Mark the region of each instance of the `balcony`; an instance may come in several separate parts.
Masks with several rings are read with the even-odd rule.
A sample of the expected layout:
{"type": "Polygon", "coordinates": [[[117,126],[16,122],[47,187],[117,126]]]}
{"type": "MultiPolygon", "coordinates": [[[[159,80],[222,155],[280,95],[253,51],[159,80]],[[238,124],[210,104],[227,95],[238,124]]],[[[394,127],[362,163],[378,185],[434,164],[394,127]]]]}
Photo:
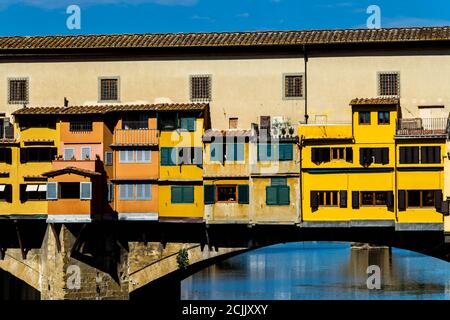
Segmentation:
{"type": "Polygon", "coordinates": [[[397,119],[396,128],[396,139],[419,138],[446,138],[448,135],[449,122],[449,118],[411,118],[407,119],[397,119]]]}
{"type": "Polygon", "coordinates": [[[142,129],[115,129],[114,135],[113,146],[155,146],[159,144],[159,131],[156,129],[148,129],[144,128],[142,129]]]}

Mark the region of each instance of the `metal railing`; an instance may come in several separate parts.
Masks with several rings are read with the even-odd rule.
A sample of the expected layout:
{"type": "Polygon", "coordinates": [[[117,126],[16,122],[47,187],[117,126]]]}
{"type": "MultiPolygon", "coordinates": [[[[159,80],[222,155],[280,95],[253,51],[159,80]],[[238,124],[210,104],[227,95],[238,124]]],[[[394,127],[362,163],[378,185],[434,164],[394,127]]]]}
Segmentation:
{"type": "Polygon", "coordinates": [[[78,120],[76,121],[71,121],[70,124],[70,132],[91,132],[93,129],[93,125],[92,121],[78,120]]]}
{"type": "Polygon", "coordinates": [[[114,140],[113,144],[116,145],[158,145],[159,141],[159,131],[156,129],[138,129],[134,130],[130,129],[116,129],[114,133],[114,140]]]}
{"type": "Polygon", "coordinates": [[[445,136],[448,134],[449,122],[449,118],[407,118],[403,119],[397,119],[396,128],[396,135],[400,137],[402,136],[407,137],[424,137],[445,136]]]}

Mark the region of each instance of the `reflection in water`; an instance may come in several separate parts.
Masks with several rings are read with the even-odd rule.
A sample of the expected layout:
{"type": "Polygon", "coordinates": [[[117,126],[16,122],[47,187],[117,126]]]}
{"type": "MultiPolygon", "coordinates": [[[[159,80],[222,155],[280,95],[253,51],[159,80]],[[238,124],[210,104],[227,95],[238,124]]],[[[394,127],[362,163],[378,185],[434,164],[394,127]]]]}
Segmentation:
{"type": "Polygon", "coordinates": [[[306,299],[450,299],[450,263],[404,250],[383,248],[361,249],[351,249],[350,244],[338,243],[322,243],[310,242],[279,245],[253,251],[229,259],[200,272],[182,282],[182,299],[265,299],[269,300],[306,299]],[[366,283],[368,276],[367,267],[371,265],[378,265],[381,270],[381,290],[368,290],[366,283]]]}

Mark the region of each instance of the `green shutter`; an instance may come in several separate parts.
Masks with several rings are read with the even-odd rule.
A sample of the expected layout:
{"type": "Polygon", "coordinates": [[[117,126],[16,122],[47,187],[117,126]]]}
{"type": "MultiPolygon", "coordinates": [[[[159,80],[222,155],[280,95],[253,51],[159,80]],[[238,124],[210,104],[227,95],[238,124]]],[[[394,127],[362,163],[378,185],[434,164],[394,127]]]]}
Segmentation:
{"type": "Polygon", "coordinates": [[[249,185],[238,185],[238,203],[241,204],[249,204],[249,185]]]}
{"type": "Polygon", "coordinates": [[[269,186],[267,186],[266,189],[266,204],[269,205],[277,205],[278,201],[277,200],[277,187],[269,186]]]}
{"type": "Polygon", "coordinates": [[[171,189],[171,203],[176,204],[182,203],[182,187],[176,186],[172,186],[171,189]]]}
{"type": "Polygon", "coordinates": [[[277,187],[278,195],[278,205],[289,205],[290,203],[290,188],[287,186],[279,186],[277,187]]]}
{"type": "Polygon", "coordinates": [[[293,160],[293,145],[291,144],[279,144],[279,160],[282,161],[286,161],[293,160]]]}
{"type": "Polygon", "coordinates": [[[176,149],[174,148],[170,148],[164,147],[160,149],[161,157],[161,161],[160,159],[161,165],[162,166],[171,166],[175,165],[175,161],[174,161],[176,157],[176,149]]]}
{"type": "Polygon", "coordinates": [[[215,187],[214,185],[204,185],[204,204],[214,204],[215,202],[215,198],[216,194],[215,187]]]}
{"type": "Polygon", "coordinates": [[[186,130],[191,132],[195,131],[196,118],[192,117],[182,117],[180,120],[180,127],[182,130],[186,130]]]}
{"type": "Polygon", "coordinates": [[[223,148],[222,144],[216,143],[212,143],[210,146],[210,160],[213,161],[222,161],[223,156],[223,148]]]}
{"type": "Polygon", "coordinates": [[[189,204],[194,203],[194,187],[192,186],[186,186],[182,187],[182,203],[187,203],[189,204]]]}

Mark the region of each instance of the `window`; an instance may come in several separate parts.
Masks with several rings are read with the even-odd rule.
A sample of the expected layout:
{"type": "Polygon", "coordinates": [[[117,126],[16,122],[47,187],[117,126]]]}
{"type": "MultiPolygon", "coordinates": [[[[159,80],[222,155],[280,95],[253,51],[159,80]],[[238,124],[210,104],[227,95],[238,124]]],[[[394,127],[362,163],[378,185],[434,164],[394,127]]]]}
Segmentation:
{"type": "Polygon", "coordinates": [[[21,163],[32,162],[50,162],[54,160],[57,153],[57,149],[55,148],[22,148],[20,151],[20,159],[21,163]]]}
{"type": "Polygon", "coordinates": [[[39,185],[25,184],[20,186],[21,190],[20,191],[20,197],[22,202],[31,201],[39,201],[46,200],[47,198],[46,193],[47,189],[47,185],[39,185]]]}
{"type": "Polygon", "coordinates": [[[237,200],[237,186],[217,186],[217,201],[220,202],[236,202],[237,200]]]}
{"type": "Polygon", "coordinates": [[[293,144],[287,144],[283,143],[277,144],[266,144],[262,143],[258,145],[258,161],[277,161],[275,160],[283,161],[288,161],[293,160],[293,144]]]}
{"type": "Polygon", "coordinates": [[[258,161],[273,161],[275,160],[274,145],[272,144],[258,144],[258,161]]]}
{"type": "Polygon", "coordinates": [[[284,75],[284,97],[285,99],[289,99],[302,98],[303,96],[303,75],[284,75]]]}
{"type": "Polygon", "coordinates": [[[287,178],[271,178],[271,185],[266,187],[266,205],[290,205],[290,188],[287,184],[287,178]]]}
{"type": "Polygon", "coordinates": [[[353,151],[352,147],[337,147],[333,148],[311,148],[311,161],[317,164],[329,162],[332,160],[335,161],[345,160],[347,162],[353,162],[353,151]]]}
{"type": "Polygon", "coordinates": [[[238,127],[238,118],[229,118],[229,128],[232,129],[237,129],[238,127]]]}
{"type": "Polygon", "coordinates": [[[341,148],[342,147],[338,148],[331,148],[331,160],[345,160],[345,148],[341,148]]]}
{"type": "Polygon", "coordinates": [[[367,166],[374,163],[377,164],[388,164],[389,162],[389,148],[360,148],[360,164],[364,166],[367,166]]]}
{"type": "Polygon", "coordinates": [[[131,163],[135,162],[135,151],[133,150],[120,150],[119,153],[119,159],[120,163],[131,163]]]}
{"type": "Polygon", "coordinates": [[[70,132],[89,132],[93,130],[93,125],[92,120],[72,120],[74,121],[70,121],[70,132]]]}
{"type": "Polygon", "coordinates": [[[151,163],[151,150],[136,150],[136,162],[141,163],[151,163]]]}
{"type": "Polygon", "coordinates": [[[370,112],[368,111],[361,111],[358,113],[359,117],[359,124],[362,125],[370,125],[371,121],[370,116],[370,112]]]}
{"type": "Polygon", "coordinates": [[[244,159],[244,144],[240,143],[228,143],[224,145],[226,146],[225,153],[225,160],[228,161],[243,161],[244,159]]]}
{"type": "Polygon", "coordinates": [[[180,120],[180,129],[185,131],[194,132],[196,129],[196,118],[194,117],[181,117],[180,120]]]}
{"type": "Polygon", "coordinates": [[[136,187],[136,200],[151,200],[151,185],[149,184],[137,184],[136,187]]]}
{"type": "Polygon", "coordinates": [[[211,76],[207,75],[195,75],[190,77],[190,90],[191,100],[194,101],[207,101],[211,100],[211,76]]]}
{"type": "Polygon", "coordinates": [[[79,182],[67,182],[63,183],[58,183],[59,195],[59,199],[80,199],[81,191],[81,186],[79,182]]]}
{"type": "Polygon", "coordinates": [[[134,184],[123,184],[119,185],[119,200],[135,200],[135,191],[134,184]]]}
{"type": "Polygon", "coordinates": [[[0,202],[12,202],[12,185],[0,185],[0,202]]]}
{"type": "Polygon", "coordinates": [[[113,153],[111,152],[105,152],[105,165],[108,166],[112,166],[113,164],[113,153]]]}
{"type": "Polygon", "coordinates": [[[223,161],[223,144],[219,143],[211,143],[210,146],[210,160],[213,161],[223,161]]]}
{"type": "Polygon", "coordinates": [[[12,164],[12,152],[11,148],[0,148],[0,163],[3,163],[12,164]]]}
{"type": "Polygon", "coordinates": [[[18,78],[16,79],[9,79],[8,82],[9,87],[8,90],[8,103],[11,104],[27,104],[29,101],[29,80],[26,78],[18,78]]]}
{"type": "Polygon", "coordinates": [[[50,182],[48,183],[47,184],[47,189],[46,198],[49,200],[54,200],[58,199],[58,184],[54,182],[50,182]]]}
{"type": "Polygon", "coordinates": [[[432,190],[409,190],[406,192],[407,202],[407,207],[416,207],[420,208],[425,207],[434,207],[435,205],[435,195],[436,191],[432,190]]]}
{"type": "Polygon", "coordinates": [[[101,78],[99,79],[100,91],[100,95],[99,100],[102,101],[118,101],[119,99],[119,78],[115,77],[116,78],[101,78]]]}
{"type": "Polygon", "coordinates": [[[172,148],[167,148],[163,147],[161,150],[161,166],[188,165],[201,165],[202,163],[203,152],[203,148],[199,147],[172,148]]]}
{"type": "Polygon", "coordinates": [[[397,72],[383,72],[378,74],[378,85],[379,95],[382,96],[399,96],[400,92],[400,74],[397,72]]]}
{"type": "Polygon", "coordinates": [[[138,114],[126,114],[123,120],[122,121],[122,129],[127,130],[131,130],[148,129],[148,115],[146,114],[136,113],[138,114]]]}
{"type": "Polygon", "coordinates": [[[177,129],[178,127],[178,115],[175,113],[159,113],[158,116],[158,126],[160,130],[167,131],[172,131],[177,129]]]}
{"type": "Polygon", "coordinates": [[[378,123],[379,125],[383,125],[390,124],[390,113],[387,111],[382,111],[378,112],[378,123]]]}
{"type": "Polygon", "coordinates": [[[400,164],[408,164],[419,163],[419,147],[401,147],[399,148],[400,152],[400,164]]]}
{"type": "Polygon", "coordinates": [[[421,163],[441,163],[441,152],[440,147],[436,147],[432,146],[433,147],[421,147],[421,163]]]}
{"type": "Polygon", "coordinates": [[[69,160],[74,160],[75,158],[75,150],[72,148],[64,148],[64,160],[68,161],[69,160]]]}
{"type": "Polygon", "coordinates": [[[172,186],[171,189],[171,203],[174,204],[193,204],[194,202],[194,187],[192,186],[172,186]]]}
{"type": "Polygon", "coordinates": [[[80,185],[80,199],[83,200],[91,200],[92,198],[92,183],[90,182],[81,182],[80,185]]]}
{"type": "Polygon", "coordinates": [[[293,144],[284,144],[284,143],[278,145],[279,151],[279,160],[282,161],[289,161],[293,160],[293,144]]]}
{"type": "Polygon", "coordinates": [[[176,148],[172,148],[162,147],[160,151],[161,157],[160,162],[161,166],[173,166],[177,164],[176,148]]]}
{"type": "Polygon", "coordinates": [[[107,184],[107,200],[108,202],[112,202],[114,199],[114,184],[109,182],[107,184]]]}
{"type": "Polygon", "coordinates": [[[338,206],[338,202],[339,192],[337,191],[318,191],[318,205],[321,206],[330,207],[330,206],[334,207],[338,206]]]}
{"type": "Polygon", "coordinates": [[[80,160],[90,160],[91,156],[91,148],[89,147],[81,147],[81,156],[80,160]]]}
{"type": "Polygon", "coordinates": [[[360,193],[361,195],[361,205],[364,206],[386,206],[387,204],[386,200],[387,198],[387,192],[383,191],[377,192],[379,191],[364,191],[360,193]]]}

